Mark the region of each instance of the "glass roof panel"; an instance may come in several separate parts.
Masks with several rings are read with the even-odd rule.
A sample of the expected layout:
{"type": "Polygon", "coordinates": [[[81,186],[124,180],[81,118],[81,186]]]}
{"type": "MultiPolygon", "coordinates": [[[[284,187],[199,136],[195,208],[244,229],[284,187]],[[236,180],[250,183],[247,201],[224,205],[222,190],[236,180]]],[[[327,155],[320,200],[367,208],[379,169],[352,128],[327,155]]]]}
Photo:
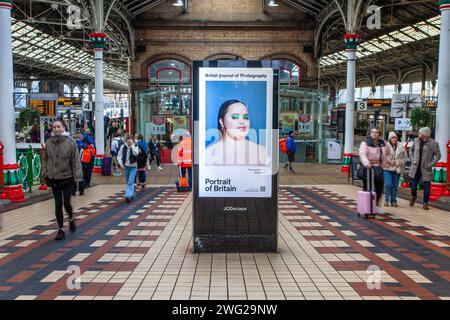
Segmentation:
{"type": "MultiPolygon", "coordinates": [[[[81,50],[81,49],[66,43],[61,40],[44,33],[25,23],[12,19],[13,54],[25,58],[32,59],[45,64],[56,67],[60,71],[69,74],[77,74],[90,77],[94,77],[94,71],[93,54],[81,50]]],[[[108,63],[104,63],[104,80],[122,87],[128,87],[129,83],[126,71],[108,63]]]]}
{"type": "MultiPolygon", "coordinates": [[[[357,57],[366,57],[376,53],[384,51],[401,46],[401,45],[436,36],[440,34],[441,15],[440,15],[418,23],[412,26],[408,26],[396,31],[391,32],[369,41],[364,42],[359,45],[359,49],[357,53],[357,57]]],[[[345,49],[343,51],[332,53],[320,59],[320,66],[328,66],[342,63],[345,59],[345,49]],[[344,56],[344,59],[338,58],[344,56]]]]}

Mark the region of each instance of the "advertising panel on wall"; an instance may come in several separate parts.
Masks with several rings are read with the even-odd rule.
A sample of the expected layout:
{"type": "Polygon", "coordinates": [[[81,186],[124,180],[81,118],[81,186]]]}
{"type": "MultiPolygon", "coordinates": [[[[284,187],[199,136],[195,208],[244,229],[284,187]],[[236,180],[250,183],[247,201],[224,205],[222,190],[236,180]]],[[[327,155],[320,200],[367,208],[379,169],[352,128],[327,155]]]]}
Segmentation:
{"type": "Polygon", "coordinates": [[[152,122],[151,133],[155,135],[161,135],[165,134],[165,121],[166,123],[165,117],[161,116],[153,116],[152,118],[152,122]]]}
{"type": "Polygon", "coordinates": [[[173,131],[180,129],[188,129],[188,120],[186,116],[174,116],[173,120],[173,131]]]}
{"type": "Polygon", "coordinates": [[[291,131],[296,131],[295,125],[297,120],[298,116],[297,114],[282,114],[281,116],[280,114],[281,120],[281,126],[282,134],[286,135],[291,131]]]}
{"type": "Polygon", "coordinates": [[[243,66],[227,67],[225,60],[220,67],[211,67],[209,61],[194,63],[194,220],[194,252],[230,252],[235,251],[272,252],[276,250],[277,224],[277,186],[278,154],[277,150],[278,140],[278,78],[273,68],[247,67],[247,61],[241,61],[243,66]]]}
{"type": "Polygon", "coordinates": [[[272,145],[271,128],[267,130],[267,123],[271,123],[273,109],[273,69],[210,68],[201,68],[199,72],[199,156],[199,193],[201,197],[271,197],[272,158],[271,149],[265,147],[272,145]]]}

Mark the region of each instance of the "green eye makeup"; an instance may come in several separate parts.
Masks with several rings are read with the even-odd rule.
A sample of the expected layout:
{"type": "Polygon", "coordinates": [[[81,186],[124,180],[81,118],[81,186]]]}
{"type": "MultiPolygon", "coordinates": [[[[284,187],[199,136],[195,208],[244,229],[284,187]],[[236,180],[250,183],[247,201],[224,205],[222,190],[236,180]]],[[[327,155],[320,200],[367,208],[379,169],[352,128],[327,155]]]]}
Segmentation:
{"type": "MultiPolygon", "coordinates": [[[[236,113],[233,113],[231,116],[232,119],[234,120],[238,120],[240,117],[240,115],[236,113]]],[[[244,114],[243,117],[244,120],[249,120],[249,114],[244,114]]]]}

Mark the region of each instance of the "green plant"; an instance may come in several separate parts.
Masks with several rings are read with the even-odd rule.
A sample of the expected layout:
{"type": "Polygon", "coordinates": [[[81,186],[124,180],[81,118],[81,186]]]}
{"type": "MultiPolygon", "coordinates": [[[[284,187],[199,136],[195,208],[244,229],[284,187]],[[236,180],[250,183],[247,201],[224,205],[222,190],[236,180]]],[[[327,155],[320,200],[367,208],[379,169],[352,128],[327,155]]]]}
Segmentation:
{"type": "Polygon", "coordinates": [[[368,120],[364,119],[357,121],[357,125],[356,128],[358,129],[367,130],[369,126],[369,124],[368,120]]]}
{"type": "Polygon", "coordinates": [[[432,122],[432,115],[429,109],[425,107],[420,107],[422,108],[416,108],[412,110],[411,117],[411,124],[413,128],[413,131],[416,131],[423,127],[430,127],[432,122]]]}
{"type": "Polygon", "coordinates": [[[38,111],[37,110],[25,108],[20,111],[19,118],[19,127],[21,132],[25,131],[26,133],[28,130],[29,126],[33,125],[35,122],[39,123],[40,119],[40,115],[38,111]]]}

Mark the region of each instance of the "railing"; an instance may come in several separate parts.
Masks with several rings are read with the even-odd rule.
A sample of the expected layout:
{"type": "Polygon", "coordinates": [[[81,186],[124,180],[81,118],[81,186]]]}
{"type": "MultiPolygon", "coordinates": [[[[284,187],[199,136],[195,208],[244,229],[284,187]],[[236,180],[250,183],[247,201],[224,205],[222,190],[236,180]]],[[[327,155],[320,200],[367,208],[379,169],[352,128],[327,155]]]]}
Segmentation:
{"type": "Polygon", "coordinates": [[[32,193],[32,186],[40,185],[40,190],[47,190],[43,180],[42,175],[42,153],[43,145],[33,146],[29,144],[18,144],[16,154],[17,162],[20,166],[18,174],[22,183],[22,187],[24,190],[28,189],[28,192],[32,193]]]}

